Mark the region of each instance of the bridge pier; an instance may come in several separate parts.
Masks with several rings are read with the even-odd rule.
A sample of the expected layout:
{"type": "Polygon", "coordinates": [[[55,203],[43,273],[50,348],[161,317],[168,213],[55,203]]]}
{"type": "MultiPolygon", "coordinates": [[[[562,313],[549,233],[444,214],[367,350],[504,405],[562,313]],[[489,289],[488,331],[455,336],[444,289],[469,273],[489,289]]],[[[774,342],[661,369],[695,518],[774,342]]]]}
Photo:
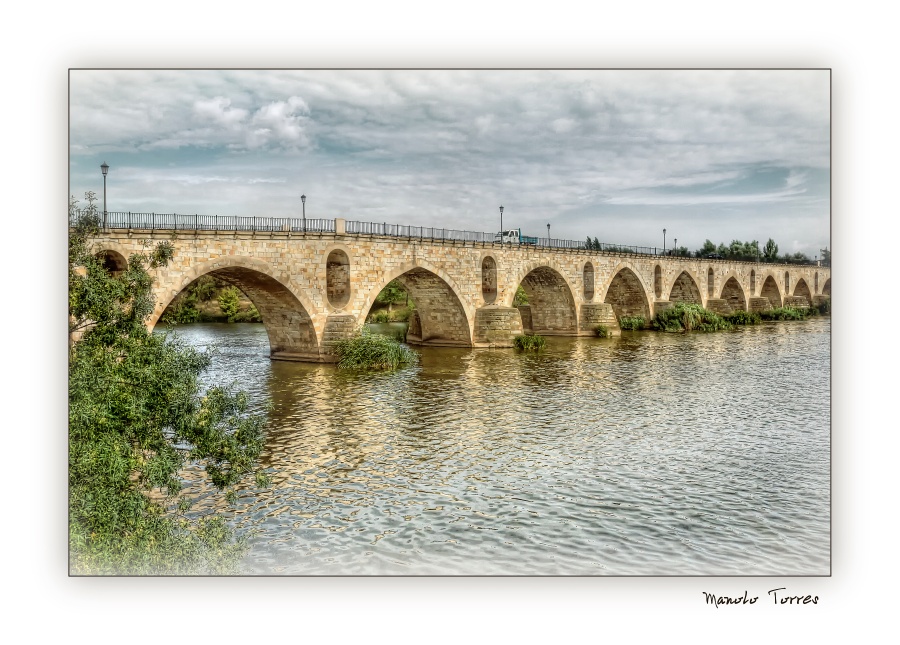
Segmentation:
{"type": "Polygon", "coordinates": [[[772,304],[768,297],[750,297],[748,300],[748,312],[758,312],[768,310],[773,308],[772,304]]]}
{"type": "Polygon", "coordinates": [[[810,301],[806,297],[802,296],[786,296],[784,299],[784,307],[803,308],[810,308],[810,301]]]}
{"type": "Polygon", "coordinates": [[[719,315],[726,315],[732,313],[732,308],[728,300],[724,299],[710,298],[707,301],[706,309],[719,315]]]}
{"type": "Polygon", "coordinates": [[[622,334],[614,311],[612,305],[605,303],[586,303],[581,305],[580,310],[580,322],[578,336],[592,336],[596,335],[596,327],[603,324],[607,329],[609,336],[618,336],[622,334]]]}
{"type": "Polygon", "coordinates": [[[518,308],[495,305],[487,305],[476,310],[475,321],[474,347],[513,347],[513,337],[524,334],[523,317],[518,308]]]}

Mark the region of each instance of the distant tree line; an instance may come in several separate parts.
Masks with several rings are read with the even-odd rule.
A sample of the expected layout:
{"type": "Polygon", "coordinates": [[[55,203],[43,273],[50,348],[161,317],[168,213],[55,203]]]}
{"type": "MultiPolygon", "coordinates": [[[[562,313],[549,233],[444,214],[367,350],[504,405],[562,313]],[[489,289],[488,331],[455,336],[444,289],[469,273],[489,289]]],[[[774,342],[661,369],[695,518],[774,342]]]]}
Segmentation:
{"type": "MultiPolygon", "coordinates": [[[[791,254],[787,253],[779,255],[779,247],[771,237],[761,248],[757,240],[742,242],[738,240],[732,240],[728,246],[723,243],[717,245],[707,239],[700,249],[692,252],[684,245],[667,251],[666,255],[672,256],[705,258],[709,257],[742,261],[757,261],[771,263],[800,264],[810,264],[814,262],[806,254],[799,252],[791,254]]],[[[584,247],[589,250],[601,250],[610,252],[635,253],[635,249],[600,243],[598,238],[587,236],[584,247]]],[[[821,259],[823,266],[830,266],[830,251],[823,249],[821,259]]]]}

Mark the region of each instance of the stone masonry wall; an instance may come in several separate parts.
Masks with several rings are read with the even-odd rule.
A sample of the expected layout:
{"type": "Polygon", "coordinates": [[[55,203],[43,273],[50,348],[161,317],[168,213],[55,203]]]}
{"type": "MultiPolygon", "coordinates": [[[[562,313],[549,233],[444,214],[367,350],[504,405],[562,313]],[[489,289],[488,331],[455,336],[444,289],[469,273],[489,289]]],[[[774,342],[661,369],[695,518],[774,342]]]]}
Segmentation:
{"type": "Polygon", "coordinates": [[[95,239],[97,251],[112,251],[126,258],[143,249],[143,241],[170,239],[176,251],[171,264],[155,271],[156,308],[149,325],[153,326],[168,303],[195,278],[213,271],[229,274],[244,283],[263,317],[276,358],[285,357],[300,360],[329,360],[328,347],[335,337],[361,325],[381,288],[397,277],[421,292],[415,299],[425,342],[475,345],[477,311],[486,305],[482,269],[485,256],[496,262],[496,306],[510,308],[520,283],[544,291],[530,306],[536,333],[580,334],[592,323],[580,320],[590,302],[634,309],[638,302],[649,320],[656,304],[667,300],[676,279],[685,270],[699,286],[704,305],[708,271],[713,269],[714,285],[723,285],[732,277],[747,298],[758,295],[750,291],[750,271],[755,269],[757,286],[770,276],[783,294],[785,271],[792,285],[802,279],[809,285],[830,285],[830,268],[777,265],[621,254],[572,249],[551,249],[528,245],[514,246],[318,233],[177,231],[138,231],[112,230],[95,239]],[[345,253],[349,263],[333,270],[331,284],[345,283],[350,292],[328,294],[328,257],[334,250],[345,253]],[[594,288],[584,284],[586,262],[592,264],[594,288]],[[661,298],[654,295],[654,272],[660,266],[661,298]],[[614,280],[618,286],[626,285],[631,296],[624,297],[614,280]]]}

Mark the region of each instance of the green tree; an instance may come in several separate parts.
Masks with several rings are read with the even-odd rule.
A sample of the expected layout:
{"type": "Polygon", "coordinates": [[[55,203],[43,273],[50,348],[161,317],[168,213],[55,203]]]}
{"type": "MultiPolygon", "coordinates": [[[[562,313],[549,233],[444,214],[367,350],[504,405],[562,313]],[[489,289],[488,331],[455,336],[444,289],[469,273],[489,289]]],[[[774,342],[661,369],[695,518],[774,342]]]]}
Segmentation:
{"type": "Polygon", "coordinates": [[[229,322],[234,322],[240,310],[240,292],[235,286],[227,286],[219,292],[218,301],[221,310],[227,317],[229,322]]]}
{"type": "Polygon", "coordinates": [[[601,250],[602,248],[601,244],[596,236],[595,238],[594,236],[593,243],[593,249],[596,250],[601,250]]]}
{"type": "MultiPolygon", "coordinates": [[[[209,364],[210,356],[187,346],[172,334],[151,334],[145,323],[154,308],[150,270],[167,264],[174,253],[171,243],[161,242],[129,257],[127,269],[115,276],[108,274],[89,242],[99,229],[94,194],[87,193],[88,207],[79,213],[72,198],[69,217],[80,216],[70,231],[68,254],[69,328],[75,338],[69,349],[69,512],[70,572],[78,574],[126,574],[225,573],[233,570],[246,547],[219,516],[195,517],[188,515],[190,503],[181,490],[180,472],[188,462],[199,465],[216,491],[234,500],[234,488],[253,470],[262,446],[264,417],[248,414],[247,396],[222,388],[200,391],[198,377],[209,364]]],[[[266,475],[257,471],[257,486],[266,484],[266,475]]]]}
{"type": "Polygon", "coordinates": [[[771,237],[769,238],[763,249],[762,254],[763,259],[768,262],[773,262],[777,259],[778,255],[778,246],[771,237]]]}
{"type": "Polygon", "coordinates": [[[708,239],[706,239],[702,247],[696,253],[697,257],[705,257],[710,254],[716,253],[717,249],[716,245],[708,239]]]}
{"type": "Polygon", "coordinates": [[[522,286],[519,285],[515,294],[513,304],[514,307],[523,306],[529,304],[527,295],[522,286]]]}
{"type": "Polygon", "coordinates": [[[397,280],[391,280],[381,291],[376,298],[376,302],[388,305],[388,312],[391,313],[393,305],[404,301],[408,301],[408,294],[404,286],[397,280]]]}

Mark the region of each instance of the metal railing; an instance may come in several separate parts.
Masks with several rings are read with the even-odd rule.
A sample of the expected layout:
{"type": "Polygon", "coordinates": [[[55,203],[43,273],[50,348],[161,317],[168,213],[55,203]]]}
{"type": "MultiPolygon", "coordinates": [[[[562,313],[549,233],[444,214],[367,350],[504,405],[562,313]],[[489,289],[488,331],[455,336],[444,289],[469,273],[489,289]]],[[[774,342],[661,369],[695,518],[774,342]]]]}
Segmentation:
{"type": "MultiPolygon", "coordinates": [[[[336,219],[316,219],[228,216],[189,214],[123,212],[107,212],[106,229],[124,229],[190,231],[243,231],[307,233],[336,233],[336,219]]],[[[429,227],[391,224],[383,222],[366,222],[347,220],[345,224],[345,233],[351,235],[378,236],[435,241],[445,241],[487,245],[501,244],[498,234],[492,233],[429,227]]],[[[524,249],[543,248],[657,256],[662,255],[671,256],[671,249],[664,253],[662,249],[655,247],[601,243],[550,238],[531,238],[516,246],[524,249]]],[[[70,214],[69,223],[72,227],[85,211],[76,211],[70,214]]],[[[679,256],[688,259],[698,259],[693,256],[679,256]]],[[[102,213],[94,213],[95,217],[103,218],[102,213]]],[[[741,259],[729,261],[755,261],[741,259]]],[[[810,265],[817,264],[811,260],[810,265]]]]}
{"type": "MultiPolygon", "coordinates": [[[[234,231],[285,232],[335,232],[335,220],[331,219],[288,218],[227,216],[191,214],[122,212],[107,212],[105,228],[112,229],[234,231]]],[[[76,212],[70,216],[70,225],[74,225],[78,218],[83,216],[83,212],[76,212]]],[[[96,215],[102,223],[102,212],[96,215]]]]}
{"type": "MultiPolygon", "coordinates": [[[[430,227],[400,225],[377,222],[347,221],[345,225],[346,234],[396,237],[434,241],[445,241],[488,244],[501,244],[497,233],[491,233],[430,227]]],[[[577,250],[591,250],[652,255],[659,255],[659,250],[654,247],[628,246],[601,243],[597,246],[588,247],[586,241],[580,241],[537,237],[517,245],[526,248],[547,248],[577,250]]]]}

